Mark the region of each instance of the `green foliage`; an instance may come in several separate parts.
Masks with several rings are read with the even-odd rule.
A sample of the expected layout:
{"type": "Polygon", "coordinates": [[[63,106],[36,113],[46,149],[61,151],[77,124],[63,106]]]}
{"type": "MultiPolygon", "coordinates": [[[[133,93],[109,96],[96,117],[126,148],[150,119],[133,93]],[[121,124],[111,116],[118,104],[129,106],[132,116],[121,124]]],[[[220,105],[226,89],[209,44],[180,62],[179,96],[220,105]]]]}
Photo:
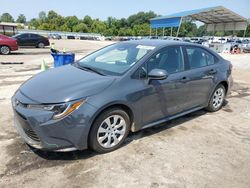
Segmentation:
{"type": "Polygon", "coordinates": [[[39,13],[39,20],[44,21],[45,21],[46,17],[46,12],[42,11],[40,12],[39,13]]]}
{"type": "Polygon", "coordinates": [[[207,26],[205,25],[201,25],[197,30],[196,35],[197,37],[201,37],[207,35],[207,30],[206,32],[207,26]]]}
{"type": "Polygon", "coordinates": [[[91,30],[93,33],[97,33],[104,34],[106,29],[107,29],[106,24],[104,22],[97,20],[95,20],[91,26],[91,30]]]}
{"type": "Polygon", "coordinates": [[[84,23],[80,23],[74,26],[73,27],[73,31],[76,32],[80,32],[87,33],[88,32],[88,28],[86,24],[84,23]]]}
{"type": "Polygon", "coordinates": [[[133,26],[142,24],[146,23],[150,23],[149,22],[150,19],[155,17],[157,16],[154,12],[150,11],[148,12],[140,12],[136,14],[129,16],[127,20],[127,23],[129,27],[133,27],[133,26]]]}
{"type": "Polygon", "coordinates": [[[69,28],[71,32],[73,31],[73,27],[77,25],[78,25],[79,21],[77,17],[75,16],[67,16],[69,17],[65,17],[64,21],[65,21],[66,26],[69,28]]]}
{"type": "Polygon", "coordinates": [[[150,34],[150,25],[148,23],[144,23],[142,24],[134,25],[133,29],[134,35],[139,36],[149,36],[150,34]]]}
{"type": "Polygon", "coordinates": [[[25,18],[24,14],[20,14],[17,19],[16,22],[19,23],[26,23],[26,16],[25,18]]]}
{"type": "Polygon", "coordinates": [[[12,16],[8,13],[3,13],[0,18],[0,21],[3,22],[14,22],[14,20],[12,16]]]}
{"type": "Polygon", "coordinates": [[[86,15],[83,19],[83,23],[87,25],[88,28],[90,28],[93,22],[92,18],[90,16],[86,15]]]}

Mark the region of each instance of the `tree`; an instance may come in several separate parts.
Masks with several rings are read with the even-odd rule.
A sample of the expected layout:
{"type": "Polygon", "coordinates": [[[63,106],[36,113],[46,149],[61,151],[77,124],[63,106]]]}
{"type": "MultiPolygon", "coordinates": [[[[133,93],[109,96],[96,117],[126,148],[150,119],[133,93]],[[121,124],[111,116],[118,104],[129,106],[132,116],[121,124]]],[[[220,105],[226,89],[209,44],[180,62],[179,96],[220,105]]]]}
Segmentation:
{"type": "Polygon", "coordinates": [[[88,28],[86,24],[84,23],[80,23],[74,26],[73,27],[73,31],[76,32],[82,32],[87,33],[88,32],[88,28]]]}
{"type": "Polygon", "coordinates": [[[3,13],[1,16],[0,20],[2,21],[0,22],[14,22],[14,20],[12,16],[8,13],[3,13]]]}
{"type": "Polygon", "coordinates": [[[205,36],[207,33],[207,25],[203,24],[205,25],[201,25],[198,29],[196,34],[195,35],[199,37],[205,36]]]}
{"type": "Polygon", "coordinates": [[[86,15],[83,19],[83,23],[85,23],[90,29],[93,22],[92,18],[90,16],[86,15]]]}
{"type": "Polygon", "coordinates": [[[119,36],[133,36],[134,34],[132,29],[130,28],[121,28],[118,33],[119,36]]]}
{"type": "Polygon", "coordinates": [[[184,22],[182,23],[179,31],[179,35],[177,36],[182,37],[191,37],[195,36],[195,34],[197,31],[197,27],[195,23],[188,21],[189,22],[184,22]]]}
{"type": "Polygon", "coordinates": [[[92,25],[91,27],[91,31],[95,33],[99,33],[104,34],[106,29],[106,24],[104,22],[97,20],[95,20],[92,25]]]}
{"type": "Polygon", "coordinates": [[[40,24],[37,19],[34,18],[30,20],[29,24],[29,28],[36,28],[34,29],[38,28],[39,24],[40,24]]]}
{"type": "Polygon", "coordinates": [[[48,12],[48,13],[47,17],[48,21],[55,19],[59,16],[58,15],[55,11],[51,10],[48,12]]]}
{"type": "Polygon", "coordinates": [[[26,23],[26,16],[25,18],[24,14],[20,14],[17,19],[16,22],[19,23],[26,23]]]}
{"type": "Polygon", "coordinates": [[[69,17],[65,17],[65,23],[72,33],[73,30],[73,27],[77,25],[79,22],[78,18],[75,16],[67,16],[69,17]]]}
{"type": "Polygon", "coordinates": [[[40,21],[44,22],[45,21],[47,16],[46,17],[46,12],[45,11],[41,11],[40,13],[39,11],[39,17],[40,21]]]}
{"type": "Polygon", "coordinates": [[[136,25],[133,27],[134,35],[139,36],[146,36],[150,35],[150,27],[148,23],[143,23],[145,24],[136,25]]]}
{"type": "Polygon", "coordinates": [[[150,23],[149,22],[150,19],[155,17],[157,16],[154,12],[150,11],[148,12],[139,12],[136,14],[129,16],[127,20],[127,23],[129,27],[133,27],[134,25],[138,25],[146,23],[150,23]]]}

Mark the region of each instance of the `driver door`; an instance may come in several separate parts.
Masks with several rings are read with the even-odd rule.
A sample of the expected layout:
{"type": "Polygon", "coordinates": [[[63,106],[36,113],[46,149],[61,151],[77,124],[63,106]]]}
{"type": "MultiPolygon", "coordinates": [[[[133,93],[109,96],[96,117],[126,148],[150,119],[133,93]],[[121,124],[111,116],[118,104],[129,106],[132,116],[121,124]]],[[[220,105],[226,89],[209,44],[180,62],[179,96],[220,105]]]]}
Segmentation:
{"type": "Polygon", "coordinates": [[[145,65],[144,70],[146,69],[148,74],[152,69],[165,69],[168,73],[168,77],[163,80],[152,80],[145,84],[144,96],[141,103],[142,109],[144,109],[142,116],[144,124],[148,124],[166,117],[179,113],[187,108],[188,96],[188,78],[185,72],[185,67],[182,49],[180,46],[174,46],[172,47],[168,47],[161,50],[151,57],[145,65]]]}

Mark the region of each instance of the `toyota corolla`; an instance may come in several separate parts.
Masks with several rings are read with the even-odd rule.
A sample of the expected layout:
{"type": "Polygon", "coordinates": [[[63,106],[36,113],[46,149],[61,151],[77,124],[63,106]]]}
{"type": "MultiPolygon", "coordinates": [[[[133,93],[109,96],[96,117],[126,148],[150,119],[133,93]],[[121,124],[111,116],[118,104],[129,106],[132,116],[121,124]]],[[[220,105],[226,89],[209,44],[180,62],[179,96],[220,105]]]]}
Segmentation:
{"type": "Polygon", "coordinates": [[[213,51],[203,46],[184,42],[159,40],[141,40],[117,43],[101,49],[87,56],[72,64],[52,69],[38,74],[21,85],[12,98],[12,103],[14,111],[14,123],[17,130],[27,144],[33,147],[45,150],[60,151],[83,150],[89,148],[101,153],[110,152],[120,147],[130,131],[136,131],[150,127],[204,108],[211,112],[217,111],[222,107],[224,99],[229,92],[232,84],[231,72],[232,64],[213,51]]]}

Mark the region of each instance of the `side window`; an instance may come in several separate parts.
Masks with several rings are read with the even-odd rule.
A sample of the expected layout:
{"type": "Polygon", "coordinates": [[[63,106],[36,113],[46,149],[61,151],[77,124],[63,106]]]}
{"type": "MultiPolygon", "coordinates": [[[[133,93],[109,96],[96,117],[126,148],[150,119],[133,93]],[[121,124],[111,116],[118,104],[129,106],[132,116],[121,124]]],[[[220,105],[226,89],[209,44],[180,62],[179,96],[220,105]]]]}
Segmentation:
{"type": "Polygon", "coordinates": [[[182,71],[184,70],[183,54],[182,53],[181,47],[177,46],[175,47],[168,47],[162,50],[158,53],[156,54],[152,57],[150,59],[147,63],[148,63],[147,68],[148,66],[148,72],[156,68],[165,70],[170,74],[182,71]]]}
{"type": "Polygon", "coordinates": [[[19,36],[19,37],[23,39],[26,39],[30,36],[27,34],[23,34],[19,36]]]}
{"type": "Polygon", "coordinates": [[[30,34],[30,38],[36,39],[40,37],[39,36],[34,34],[30,34]]]}
{"type": "Polygon", "coordinates": [[[186,47],[187,55],[188,55],[188,59],[190,67],[190,69],[198,68],[210,65],[215,64],[215,57],[211,54],[205,50],[201,49],[203,48],[195,47],[186,47]]]}

